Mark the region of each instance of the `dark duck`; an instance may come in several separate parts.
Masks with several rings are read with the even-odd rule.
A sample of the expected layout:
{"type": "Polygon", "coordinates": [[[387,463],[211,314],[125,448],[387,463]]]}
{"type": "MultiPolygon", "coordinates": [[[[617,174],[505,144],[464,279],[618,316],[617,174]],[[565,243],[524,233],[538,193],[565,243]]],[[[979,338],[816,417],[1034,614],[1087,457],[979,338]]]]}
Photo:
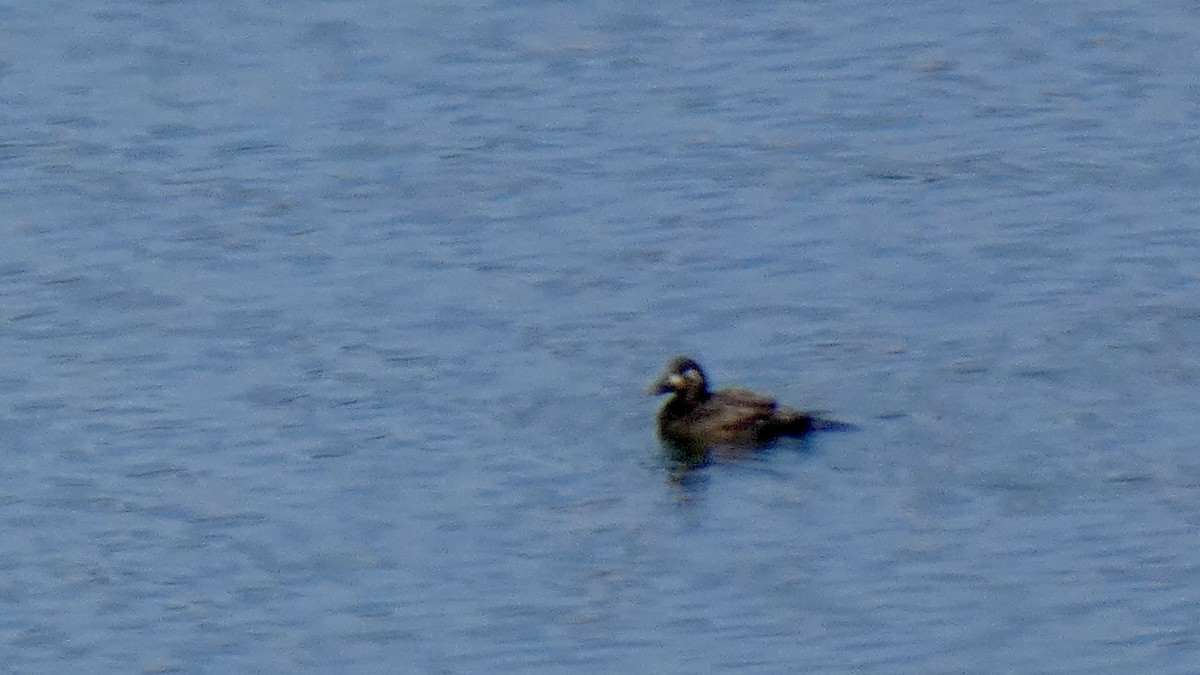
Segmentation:
{"type": "Polygon", "coordinates": [[[710,391],[704,371],[696,361],[683,355],[669,359],[662,374],[651,386],[650,390],[654,395],[671,394],[657,415],[659,437],[674,448],[688,453],[705,452],[712,449],[749,450],[765,446],[782,437],[800,437],[812,430],[844,426],[780,404],[775,399],[743,388],[731,387],[710,391]]]}

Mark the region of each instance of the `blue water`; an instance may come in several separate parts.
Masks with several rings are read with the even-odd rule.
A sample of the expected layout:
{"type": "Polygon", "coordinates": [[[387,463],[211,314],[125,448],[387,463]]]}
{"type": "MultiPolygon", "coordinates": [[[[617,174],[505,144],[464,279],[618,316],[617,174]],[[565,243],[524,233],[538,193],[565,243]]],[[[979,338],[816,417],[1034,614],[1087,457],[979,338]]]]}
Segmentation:
{"type": "Polygon", "coordinates": [[[1200,413],[1200,10],[1191,3],[667,3],[111,2],[0,2],[0,354],[0,660],[14,672],[1193,672],[1200,659],[1200,465],[1194,427],[1200,413]],[[642,391],[670,354],[696,356],[717,384],[746,384],[858,426],[680,475],[665,460],[652,434],[656,402],[642,391]]]}

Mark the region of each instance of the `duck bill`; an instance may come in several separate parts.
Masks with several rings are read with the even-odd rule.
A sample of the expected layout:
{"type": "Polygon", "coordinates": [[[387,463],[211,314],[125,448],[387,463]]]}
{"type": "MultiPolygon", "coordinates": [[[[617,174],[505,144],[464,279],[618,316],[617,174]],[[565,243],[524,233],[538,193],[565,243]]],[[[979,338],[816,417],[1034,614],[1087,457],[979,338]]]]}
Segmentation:
{"type": "Polygon", "coordinates": [[[685,383],[684,379],[679,375],[675,373],[671,373],[670,375],[664,376],[654,382],[648,387],[647,392],[653,395],[660,395],[680,391],[685,383]]]}

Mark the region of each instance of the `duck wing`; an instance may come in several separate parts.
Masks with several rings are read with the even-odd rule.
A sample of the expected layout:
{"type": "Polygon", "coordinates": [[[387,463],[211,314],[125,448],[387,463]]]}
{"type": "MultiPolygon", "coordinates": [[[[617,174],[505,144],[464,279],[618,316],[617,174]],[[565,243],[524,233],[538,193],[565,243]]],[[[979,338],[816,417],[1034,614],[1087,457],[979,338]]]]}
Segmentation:
{"type": "Polygon", "coordinates": [[[733,420],[735,416],[731,411],[728,422],[740,428],[753,428],[756,433],[769,437],[770,435],[803,433],[812,428],[813,418],[807,413],[778,403],[774,398],[760,394],[744,388],[730,387],[714,393],[713,398],[720,401],[720,405],[730,410],[741,411],[736,416],[740,421],[733,420]]]}
{"type": "Polygon", "coordinates": [[[777,405],[774,399],[740,388],[725,388],[717,391],[696,410],[690,421],[699,437],[718,444],[746,445],[760,443],[768,431],[776,422],[777,405]]]}

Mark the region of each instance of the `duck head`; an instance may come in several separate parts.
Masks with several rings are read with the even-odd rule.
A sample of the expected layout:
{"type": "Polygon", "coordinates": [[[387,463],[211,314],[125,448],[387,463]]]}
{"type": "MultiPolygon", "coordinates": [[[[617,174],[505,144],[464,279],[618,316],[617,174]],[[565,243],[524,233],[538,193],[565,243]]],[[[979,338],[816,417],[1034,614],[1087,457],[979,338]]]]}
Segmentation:
{"type": "Polygon", "coordinates": [[[663,372],[658,379],[651,384],[649,390],[651,394],[658,395],[673,393],[680,394],[687,398],[703,399],[708,393],[707,383],[703,371],[697,362],[689,357],[681,356],[676,356],[668,361],[663,372]]]}

